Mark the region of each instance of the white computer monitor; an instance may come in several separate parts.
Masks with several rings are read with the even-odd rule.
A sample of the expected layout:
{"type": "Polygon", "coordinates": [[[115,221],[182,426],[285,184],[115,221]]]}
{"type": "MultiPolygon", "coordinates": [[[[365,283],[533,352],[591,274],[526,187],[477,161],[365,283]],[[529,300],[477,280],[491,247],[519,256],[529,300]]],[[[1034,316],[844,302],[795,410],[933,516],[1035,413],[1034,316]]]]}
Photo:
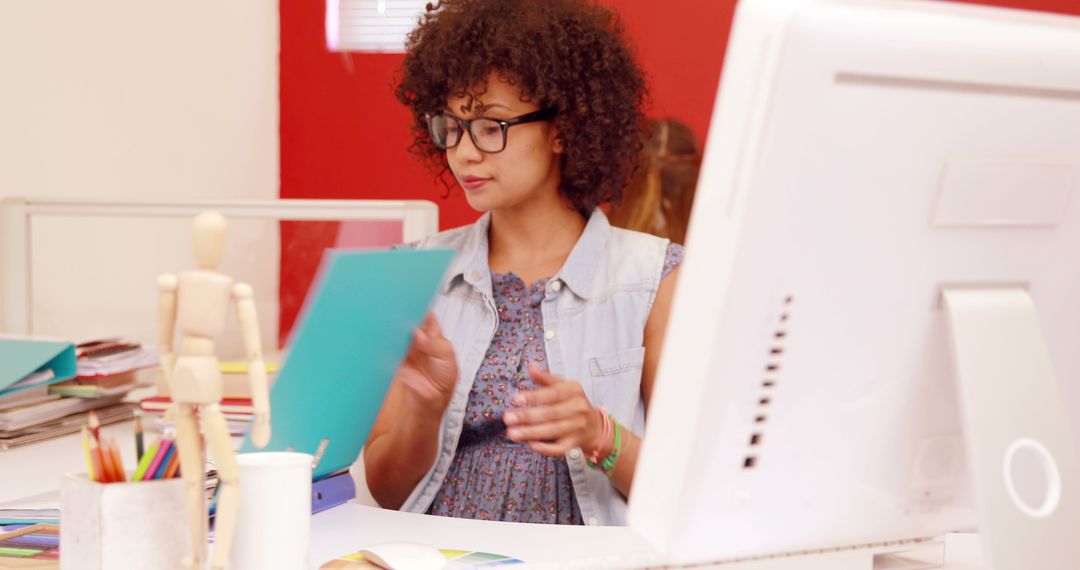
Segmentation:
{"type": "Polygon", "coordinates": [[[890,0],[743,0],[738,7],[706,148],[682,269],[629,506],[630,523],[671,563],[725,560],[925,539],[953,530],[979,529],[987,542],[1029,544],[985,551],[999,568],[1042,568],[1032,557],[1071,542],[1069,565],[1080,559],[1080,541],[1068,537],[1080,521],[1080,471],[1071,437],[1080,434],[1080,55],[1080,19],[935,1],[890,0]],[[996,303],[1022,322],[1014,327],[982,309],[996,303]],[[990,296],[969,310],[963,296],[981,290],[990,296]],[[986,330],[1021,337],[982,341],[986,330]],[[965,367],[968,361],[986,364],[987,373],[965,367]],[[1031,507],[1025,515],[1008,489],[1031,507]],[[1072,409],[1071,429],[1060,404],[1072,409]],[[943,290],[961,295],[946,304],[943,290]]]}

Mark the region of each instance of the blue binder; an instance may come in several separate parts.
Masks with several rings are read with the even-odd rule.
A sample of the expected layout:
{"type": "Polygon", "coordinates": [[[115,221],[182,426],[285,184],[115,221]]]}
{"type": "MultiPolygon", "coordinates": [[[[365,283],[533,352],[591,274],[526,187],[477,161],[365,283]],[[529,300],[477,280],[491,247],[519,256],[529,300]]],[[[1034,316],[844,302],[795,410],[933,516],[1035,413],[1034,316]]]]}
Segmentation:
{"type": "Polygon", "coordinates": [[[77,370],[75,349],[72,343],[59,341],[4,337],[0,337],[0,397],[44,384],[50,384],[70,379],[76,375],[77,370]],[[10,388],[31,374],[49,369],[53,372],[53,377],[45,381],[15,388],[10,388]]]}
{"type": "Polygon", "coordinates": [[[344,503],[354,498],[356,494],[355,486],[350,473],[346,472],[333,474],[314,482],[312,486],[312,515],[344,503]]]}
{"type": "Polygon", "coordinates": [[[261,451],[253,446],[248,433],[240,452],[292,450],[315,454],[323,437],[329,441],[313,474],[315,481],[346,468],[356,459],[367,438],[395,372],[407,352],[413,329],[422,322],[454,252],[450,250],[400,250],[369,252],[328,252],[303,310],[284,363],[270,393],[272,434],[268,446],[261,451]]]}

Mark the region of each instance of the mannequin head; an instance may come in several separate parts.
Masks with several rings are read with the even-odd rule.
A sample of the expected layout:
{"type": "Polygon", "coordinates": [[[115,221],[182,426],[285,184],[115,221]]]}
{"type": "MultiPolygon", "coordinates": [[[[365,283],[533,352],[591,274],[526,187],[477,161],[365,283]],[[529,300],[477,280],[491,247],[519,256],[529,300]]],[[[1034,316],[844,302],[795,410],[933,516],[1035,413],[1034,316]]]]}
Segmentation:
{"type": "Polygon", "coordinates": [[[206,211],[195,216],[193,224],[194,250],[197,268],[208,270],[216,270],[220,263],[223,255],[227,224],[225,219],[221,214],[211,211],[206,211]]]}

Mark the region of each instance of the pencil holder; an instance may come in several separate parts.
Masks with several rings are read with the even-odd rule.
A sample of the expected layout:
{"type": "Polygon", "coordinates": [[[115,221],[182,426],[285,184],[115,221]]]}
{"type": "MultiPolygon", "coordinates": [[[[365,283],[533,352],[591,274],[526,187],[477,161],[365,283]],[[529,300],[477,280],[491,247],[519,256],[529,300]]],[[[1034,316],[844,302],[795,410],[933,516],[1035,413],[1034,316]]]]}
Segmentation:
{"type": "Polygon", "coordinates": [[[92,481],[84,474],[68,474],[62,484],[62,503],[60,533],[60,566],[62,570],[133,569],[168,569],[179,568],[184,557],[189,555],[191,547],[187,519],[183,479],[168,479],[120,483],[101,483],[92,481]]]}

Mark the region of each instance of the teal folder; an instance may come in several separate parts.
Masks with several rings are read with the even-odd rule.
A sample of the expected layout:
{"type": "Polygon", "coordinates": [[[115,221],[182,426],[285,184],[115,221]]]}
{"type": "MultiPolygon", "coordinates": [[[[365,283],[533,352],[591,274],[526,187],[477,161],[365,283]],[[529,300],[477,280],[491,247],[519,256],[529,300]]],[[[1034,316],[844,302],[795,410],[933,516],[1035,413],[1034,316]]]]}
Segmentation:
{"type": "MultiPolygon", "coordinates": [[[[349,466],[357,457],[368,436],[393,377],[410,344],[412,331],[424,318],[454,252],[450,250],[401,250],[370,252],[339,252],[328,251],[299,321],[283,365],[270,393],[272,439],[263,451],[292,450],[314,454],[324,438],[329,441],[313,475],[316,480],[349,466]]],[[[240,452],[261,451],[252,445],[249,433],[240,452]]]]}
{"type": "Polygon", "coordinates": [[[54,377],[43,383],[50,384],[73,378],[77,371],[75,348],[72,343],[59,341],[0,337],[0,396],[42,385],[42,382],[15,388],[9,388],[34,372],[51,369],[54,377]]]}

